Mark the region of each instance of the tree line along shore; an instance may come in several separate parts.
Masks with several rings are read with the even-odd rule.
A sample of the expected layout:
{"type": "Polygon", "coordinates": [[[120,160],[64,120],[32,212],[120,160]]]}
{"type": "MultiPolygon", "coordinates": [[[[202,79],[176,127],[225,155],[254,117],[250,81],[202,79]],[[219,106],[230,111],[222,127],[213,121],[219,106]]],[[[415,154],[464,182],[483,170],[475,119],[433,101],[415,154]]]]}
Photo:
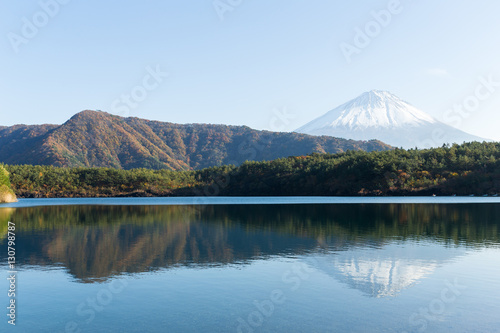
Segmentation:
{"type": "Polygon", "coordinates": [[[66,168],[36,165],[3,165],[8,174],[0,179],[0,186],[8,187],[9,177],[13,192],[20,198],[118,197],[135,196],[142,197],[157,196],[354,196],[439,195],[500,195],[500,143],[484,142],[473,142],[424,150],[414,149],[407,150],[401,149],[373,152],[353,151],[337,154],[323,154],[315,153],[305,156],[296,156],[261,162],[248,161],[238,166],[226,165],[187,171],[141,169],[85,168],[66,168]]]}

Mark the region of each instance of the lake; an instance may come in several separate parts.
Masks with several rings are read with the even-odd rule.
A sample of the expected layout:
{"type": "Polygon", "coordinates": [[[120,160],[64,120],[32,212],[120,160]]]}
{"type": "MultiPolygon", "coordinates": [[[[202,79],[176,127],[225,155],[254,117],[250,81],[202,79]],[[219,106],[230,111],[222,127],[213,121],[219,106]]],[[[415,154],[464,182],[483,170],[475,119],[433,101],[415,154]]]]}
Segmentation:
{"type": "Polygon", "coordinates": [[[14,204],[0,205],[0,227],[2,231],[0,258],[2,275],[0,290],[4,312],[0,331],[24,332],[500,332],[500,198],[429,197],[425,198],[291,198],[137,198],[115,199],[23,199],[14,204]],[[8,266],[8,220],[15,224],[15,273],[8,266]],[[10,300],[15,299],[15,328],[7,322],[10,300]],[[11,282],[8,278],[15,275],[15,297],[8,297],[11,282]]]}

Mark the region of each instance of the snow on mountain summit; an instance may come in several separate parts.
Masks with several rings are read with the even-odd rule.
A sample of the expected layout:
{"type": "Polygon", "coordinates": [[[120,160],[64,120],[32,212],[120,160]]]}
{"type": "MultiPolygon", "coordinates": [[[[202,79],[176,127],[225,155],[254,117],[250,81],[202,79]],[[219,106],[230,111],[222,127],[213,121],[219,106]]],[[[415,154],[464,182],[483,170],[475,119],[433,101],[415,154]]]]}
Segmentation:
{"type": "Polygon", "coordinates": [[[406,125],[420,125],[426,123],[435,123],[436,121],[433,117],[423,112],[390,93],[385,91],[372,90],[364,93],[358,97],[338,107],[297,130],[299,132],[307,132],[318,128],[329,127],[335,128],[340,126],[351,129],[358,129],[373,127],[382,127],[386,128],[399,127],[406,125]]]}
{"type": "Polygon", "coordinates": [[[373,90],[362,94],[356,98],[330,111],[316,119],[297,129],[296,132],[314,135],[325,135],[360,140],[378,139],[394,146],[408,148],[418,147],[423,148],[438,146],[447,143],[483,140],[483,139],[464,132],[440,122],[436,119],[387,91],[373,90]]]}

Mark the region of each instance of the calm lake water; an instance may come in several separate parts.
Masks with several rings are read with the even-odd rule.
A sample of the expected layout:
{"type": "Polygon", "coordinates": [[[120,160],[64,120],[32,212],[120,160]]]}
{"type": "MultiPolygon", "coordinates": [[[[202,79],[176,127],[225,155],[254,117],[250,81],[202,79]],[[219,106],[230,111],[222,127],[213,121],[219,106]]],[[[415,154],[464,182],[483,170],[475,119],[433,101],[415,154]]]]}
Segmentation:
{"type": "Polygon", "coordinates": [[[1,274],[0,291],[4,312],[1,316],[0,331],[33,332],[500,332],[500,200],[496,198],[163,198],[159,199],[33,199],[0,206],[0,266],[1,274]],[[7,258],[7,221],[16,224],[16,327],[8,325],[9,288],[7,258]]]}

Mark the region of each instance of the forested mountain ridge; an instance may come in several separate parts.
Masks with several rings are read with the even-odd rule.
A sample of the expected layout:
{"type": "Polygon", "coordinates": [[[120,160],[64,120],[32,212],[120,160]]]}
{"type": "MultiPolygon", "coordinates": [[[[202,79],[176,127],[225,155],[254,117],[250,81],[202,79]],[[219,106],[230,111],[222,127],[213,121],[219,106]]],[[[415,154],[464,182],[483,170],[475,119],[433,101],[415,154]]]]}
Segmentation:
{"type": "Polygon", "coordinates": [[[207,168],[200,170],[178,171],[141,169],[125,170],[106,168],[61,168],[50,166],[6,165],[14,190],[19,197],[101,197],[124,196],[319,196],[410,195],[500,195],[500,143],[482,143],[474,142],[426,150],[406,150],[398,149],[376,152],[353,151],[337,154],[316,154],[284,158],[263,162],[248,161],[239,166],[232,165],[207,168]]]}
{"type": "Polygon", "coordinates": [[[17,125],[9,127],[0,127],[0,162],[11,164],[23,164],[50,165],[64,167],[107,167],[123,169],[143,168],[181,170],[198,169],[227,164],[239,165],[247,160],[261,161],[296,155],[305,155],[313,153],[338,153],[350,150],[362,150],[369,151],[390,150],[392,147],[379,141],[356,141],[325,136],[319,137],[296,133],[275,132],[254,130],[245,126],[235,126],[204,124],[178,124],[147,120],[133,117],[125,118],[98,111],[87,110],[76,114],[62,125],[17,125]]]}
{"type": "Polygon", "coordinates": [[[0,128],[0,162],[20,164],[30,164],[34,163],[45,164],[51,164],[49,163],[43,163],[49,152],[43,144],[43,138],[47,136],[50,131],[58,127],[58,125],[51,125],[46,124],[42,125],[16,125],[9,127],[0,128]]]}

